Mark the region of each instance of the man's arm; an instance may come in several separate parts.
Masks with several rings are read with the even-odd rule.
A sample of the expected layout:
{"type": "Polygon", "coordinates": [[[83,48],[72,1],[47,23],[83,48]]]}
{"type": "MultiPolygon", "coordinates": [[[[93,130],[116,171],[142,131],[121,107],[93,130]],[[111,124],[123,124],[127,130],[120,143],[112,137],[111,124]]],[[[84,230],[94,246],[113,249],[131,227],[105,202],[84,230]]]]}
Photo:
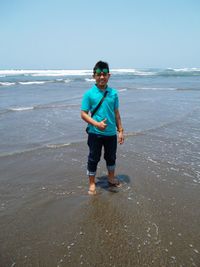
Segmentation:
{"type": "Polygon", "coordinates": [[[122,125],[120,114],[118,109],[116,109],[115,112],[116,123],[117,129],[119,133],[118,136],[118,140],[119,144],[123,144],[124,142],[124,133],[123,133],[124,131],[122,125]]]}
{"type": "Polygon", "coordinates": [[[106,126],[107,128],[106,120],[107,119],[105,119],[100,122],[95,121],[88,113],[88,111],[83,111],[82,109],[81,114],[81,118],[88,123],[96,127],[100,130],[105,130],[106,126]]]}

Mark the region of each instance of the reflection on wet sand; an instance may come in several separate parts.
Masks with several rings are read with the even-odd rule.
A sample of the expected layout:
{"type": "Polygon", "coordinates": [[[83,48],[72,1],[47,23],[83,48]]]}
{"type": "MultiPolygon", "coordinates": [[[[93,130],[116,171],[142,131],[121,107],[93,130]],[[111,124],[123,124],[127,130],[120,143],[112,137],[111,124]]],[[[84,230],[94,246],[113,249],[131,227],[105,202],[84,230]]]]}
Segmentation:
{"type": "Polygon", "coordinates": [[[64,148],[50,149],[19,155],[15,158],[2,158],[1,165],[5,175],[1,182],[5,192],[1,195],[2,202],[1,217],[1,266],[61,266],[124,266],[128,267],[155,266],[199,266],[200,262],[199,209],[200,202],[199,195],[199,186],[186,174],[190,172],[187,166],[178,166],[164,161],[158,157],[153,159],[139,153],[132,152],[136,145],[140,148],[140,142],[144,141],[145,137],[128,137],[125,145],[119,149],[118,157],[122,160],[118,163],[118,177],[122,184],[122,188],[109,188],[104,172],[106,167],[101,164],[98,170],[97,185],[98,194],[94,196],[87,196],[88,180],[82,176],[85,172],[86,146],[81,143],[68,146],[64,148]],[[7,167],[12,163],[12,169],[7,167]]]}

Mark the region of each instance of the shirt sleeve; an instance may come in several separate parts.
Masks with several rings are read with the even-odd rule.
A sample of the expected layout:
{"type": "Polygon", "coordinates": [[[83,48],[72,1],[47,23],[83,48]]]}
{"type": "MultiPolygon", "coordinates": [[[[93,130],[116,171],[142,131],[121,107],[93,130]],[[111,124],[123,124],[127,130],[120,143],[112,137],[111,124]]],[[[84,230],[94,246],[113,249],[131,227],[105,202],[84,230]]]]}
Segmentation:
{"type": "Polygon", "coordinates": [[[81,110],[85,111],[89,111],[90,109],[90,102],[88,93],[86,92],[83,96],[81,107],[81,110]]]}

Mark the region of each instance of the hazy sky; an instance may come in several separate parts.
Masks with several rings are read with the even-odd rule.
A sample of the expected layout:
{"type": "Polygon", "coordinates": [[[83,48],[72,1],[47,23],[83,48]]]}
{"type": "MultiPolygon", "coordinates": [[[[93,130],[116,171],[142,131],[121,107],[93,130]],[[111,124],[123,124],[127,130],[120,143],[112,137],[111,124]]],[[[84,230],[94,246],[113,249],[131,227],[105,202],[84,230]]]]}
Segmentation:
{"type": "Polygon", "coordinates": [[[91,69],[96,61],[100,59],[108,61],[112,69],[114,68],[182,67],[200,67],[200,0],[194,0],[71,0],[0,0],[0,69],[91,69]]]}

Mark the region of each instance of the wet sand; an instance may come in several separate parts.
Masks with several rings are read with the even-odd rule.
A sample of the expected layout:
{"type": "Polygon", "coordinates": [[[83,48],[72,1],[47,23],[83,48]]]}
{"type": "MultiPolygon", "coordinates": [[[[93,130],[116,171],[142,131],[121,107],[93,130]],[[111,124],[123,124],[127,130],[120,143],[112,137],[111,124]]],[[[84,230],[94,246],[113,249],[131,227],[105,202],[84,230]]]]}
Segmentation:
{"type": "Polygon", "coordinates": [[[60,148],[46,148],[11,156],[1,157],[0,171],[1,175],[0,182],[1,199],[0,214],[0,266],[5,267],[33,267],[42,266],[46,267],[107,266],[125,267],[158,266],[200,266],[200,212],[199,208],[200,204],[199,183],[192,182],[189,172],[188,167],[181,166],[178,168],[171,163],[150,160],[141,153],[134,152],[133,142],[137,137],[132,136],[127,138],[126,143],[118,148],[117,174],[123,185],[118,189],[109,188],[106,179],[105,164],[102,160],[99,166],[97,178],[97,188],[98,194],[94,196],[87,196],[88,182],[85,173],[88,149],[85,143],[79,143],[60,148]]]}

